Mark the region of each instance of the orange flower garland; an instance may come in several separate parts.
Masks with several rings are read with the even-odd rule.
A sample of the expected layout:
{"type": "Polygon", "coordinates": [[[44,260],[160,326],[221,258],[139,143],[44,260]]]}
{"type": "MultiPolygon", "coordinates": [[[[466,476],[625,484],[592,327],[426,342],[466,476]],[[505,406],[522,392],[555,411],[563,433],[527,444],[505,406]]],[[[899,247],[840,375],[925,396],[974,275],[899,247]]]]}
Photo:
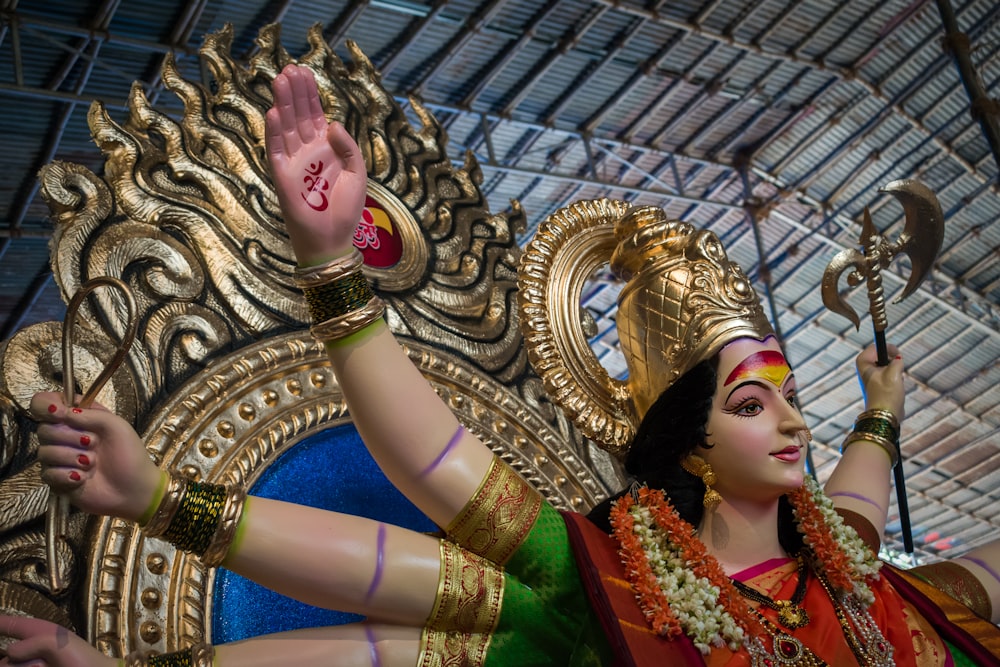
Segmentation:
{"type": "MultiPolygon", "coordinates": [[[[664,637],[674,638],[684,632],[704,654],[714,646],[727,645],[735,651],[742,645],[746,636],[759,636],[765,632],[717,561],[698,538],[694,527],[679,516],[662,490],[641,487],[637,493],[637,503],[633,504],[631,495],[625,495],[613,505],[610,517],[614,535],[620,546],[619,554],[627,577],[636,594],[639,605],[653,630],[664,637]]],[[[813,566],[838,590],[853,596],[867,609],[874,597],[866,582],[869,577],[877,577],[880,564],[853,529],[843,523],[830,501],[811,477],[807,477],[805,484],[789,495],[799,529],[812,556],[813,566]]]]}

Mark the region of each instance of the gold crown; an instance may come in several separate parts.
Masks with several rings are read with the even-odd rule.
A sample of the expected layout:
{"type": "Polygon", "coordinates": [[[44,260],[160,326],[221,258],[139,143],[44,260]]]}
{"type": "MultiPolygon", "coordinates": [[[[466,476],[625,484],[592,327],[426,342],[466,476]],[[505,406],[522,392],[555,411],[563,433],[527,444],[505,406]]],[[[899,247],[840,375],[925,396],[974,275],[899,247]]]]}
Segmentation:
{"type": "Polygon", "coordinates": [[[740,337],[766,338],[773,330],[750,283],[739,266],[729,260],[719,239],[713,232],[695,229],[692,225],[667,218],[663,210],[655,207],[631,208],[616,226],[615,236],[618,243],[611,259],[611,269],[627,283],[619,295],[617,326],[621,346],[629,368],[628,384],[635,411],[640,420],[659,396],[680,377],[700,362],[713,356],[726,344],[740,337]]]}
{"type": "Polygon", "coordinates": [[[543,221],[522,258],[518,280],[522,330],[531,364],[541,377],[552,400],[561,407],[585,435],[612,453],[624,455],[643,416],[662,393],[694,365],[713,356],[726,344],[742,336],[763,339],[773,332],[751,284],[738,265],[729,261],[717,235],[668,218],[659,207],[630,207],[624,202],[606,199],[581,201],[557,211],[543,221]],[[595,357],[580,326],[579,300],[584,281],[611,256],[611,269],[627,283],[619,295],[617,325],[620,343],[630,371],[626,382],[611,378],[595,357]]]}

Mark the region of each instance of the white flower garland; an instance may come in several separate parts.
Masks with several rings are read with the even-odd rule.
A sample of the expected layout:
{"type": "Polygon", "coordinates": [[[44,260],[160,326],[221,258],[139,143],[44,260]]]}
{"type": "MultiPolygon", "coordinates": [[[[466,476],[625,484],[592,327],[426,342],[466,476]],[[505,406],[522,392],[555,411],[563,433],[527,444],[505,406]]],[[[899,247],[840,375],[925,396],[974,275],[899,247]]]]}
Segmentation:
{"type": "MultiPolygon", "coordinates": [[[[722,607],[719,600],[721,588],[706,577],[699,577],[692,570],[692,563],[687,563],[682,550],[669,536],[667,530],[657,525],[650,510],[639,504],[632,504],[628,511],[634,520],[633,531],[647,559],[658,586],[669,602],[670,610],[685,633],[702,653],[707,655],[713,647],[727,646],[736,652],[744,643],[747,629],[722,607]]],[[[869,578],[878,580],[881,563],[853,529],[847,525],[836,511],[834,505],[811,476],[806,476],[804,487],[812,497],[824,525],[813,526],[815,534],[828,533],[846,558],[848,574],[853,584],[853,590],[839,592],[855,598],[866,610],[874,601],[874,595],[867,582],[869,578]]],[[[809,549],[815,548],[808,536],[807,517],[800,516],[800,509],[793,504],[797,527],[809,549]]],[[[825,562],[816,562],[815,566],[829,578],[825,562]]]]}

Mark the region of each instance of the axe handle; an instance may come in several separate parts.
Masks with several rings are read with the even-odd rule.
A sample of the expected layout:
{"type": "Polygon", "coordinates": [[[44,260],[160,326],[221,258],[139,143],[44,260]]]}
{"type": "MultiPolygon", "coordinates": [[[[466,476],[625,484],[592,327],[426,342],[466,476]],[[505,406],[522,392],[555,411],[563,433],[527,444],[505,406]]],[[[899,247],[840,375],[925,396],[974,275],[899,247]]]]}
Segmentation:
{"type": "MultiPolygon", "coordinates": [[[[897,464],[893,469],[897,501],[897,506],[899,510],[901,529],[905,553],[913,554],[914,549],[903,469],[902,455],[900,446],[897,441],[896,445],[897,453],[897,464]]],[[[889,362],[886,339],[884,331],[876,329],[874,335],[877,354],[877,365],[886,366],[889,362]]]]}

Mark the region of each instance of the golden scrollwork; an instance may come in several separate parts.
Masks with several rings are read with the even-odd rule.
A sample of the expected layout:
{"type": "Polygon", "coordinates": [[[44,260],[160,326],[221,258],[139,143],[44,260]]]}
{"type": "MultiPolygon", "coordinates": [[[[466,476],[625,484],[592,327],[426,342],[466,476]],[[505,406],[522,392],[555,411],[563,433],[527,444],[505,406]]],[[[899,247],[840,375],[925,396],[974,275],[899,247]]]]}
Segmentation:
{"type": "MultiPolygon", "coordinates": [[[[382,86],[378,72],[355,44],[347,43],[347,62],[331,50],[318,27],[308,32],[309,51],[296,60],[279,45],[279,26],[266,26],[258,37],[259,50],[246,66],[233,60],[231,27],[207,37],[200,56],[214,78],[212,89],[183,75],[172,58],[166,57],[161,80],[184,104],[180,117],[157,110],[137,83],[131,90],[126,117],[116,120],[100,102],[92,105],[87,121],[106,162],[101,176],[80,165],[56,161],[41,170],[41,188],[55,223],[51,262],[55,281],[67,301],[90,278],[113,275],[127,283],[136,299],[140,329],[126,360],[96,399],[135,425],[157,464],[210,481],[250,485],[278,454],[310,434],[350,420],[321,347],[309,337],[307,307],[291,276],[295,265],[267,168],[264,150],[264,115],[271,102],[270,82],[286,63],[297,62],[315,72],[328,118],[341,120],[362,147],[369,173],[369,197],[390,218],[404,248],[396,265],[364,268],[387,307],[387,323],[405,343],[410,356],[463,423],[557,508],[585,509],[602,499],[618,474],[615,463],[601,457],[546,396],[540,379],[528,368],[515,301],[519,249],[513,237],[525,220],[516,201],[508,213],[491,214],[479,186],[483,177],[472,154],[457,168],[446,153],[447,135],[431,113],[415,99],[402,106],[382,86]]],[[[45,574],[42,520],[49,491],[39,478],[34,429],[25,412],[34,392],[61,390],[61,324],[50,322],[25,328],[0,347],[0,528],[0,556],[10,566],[0,572],[0,605],[6,611],[44,617],[81,631],[107,654],[123,656],[133,649],[170,651],[211,638],[206,611],[215,572],[122,521],[71,515],[69,532],[58,545],[63,578],[73,583],[64,595],[49,590],[45,574]]],[[[76,378],[87,388],[112,356],[125,324],[125,304],[114,291],[101,291],[81,306],[74,351],[76,378]]]]}

